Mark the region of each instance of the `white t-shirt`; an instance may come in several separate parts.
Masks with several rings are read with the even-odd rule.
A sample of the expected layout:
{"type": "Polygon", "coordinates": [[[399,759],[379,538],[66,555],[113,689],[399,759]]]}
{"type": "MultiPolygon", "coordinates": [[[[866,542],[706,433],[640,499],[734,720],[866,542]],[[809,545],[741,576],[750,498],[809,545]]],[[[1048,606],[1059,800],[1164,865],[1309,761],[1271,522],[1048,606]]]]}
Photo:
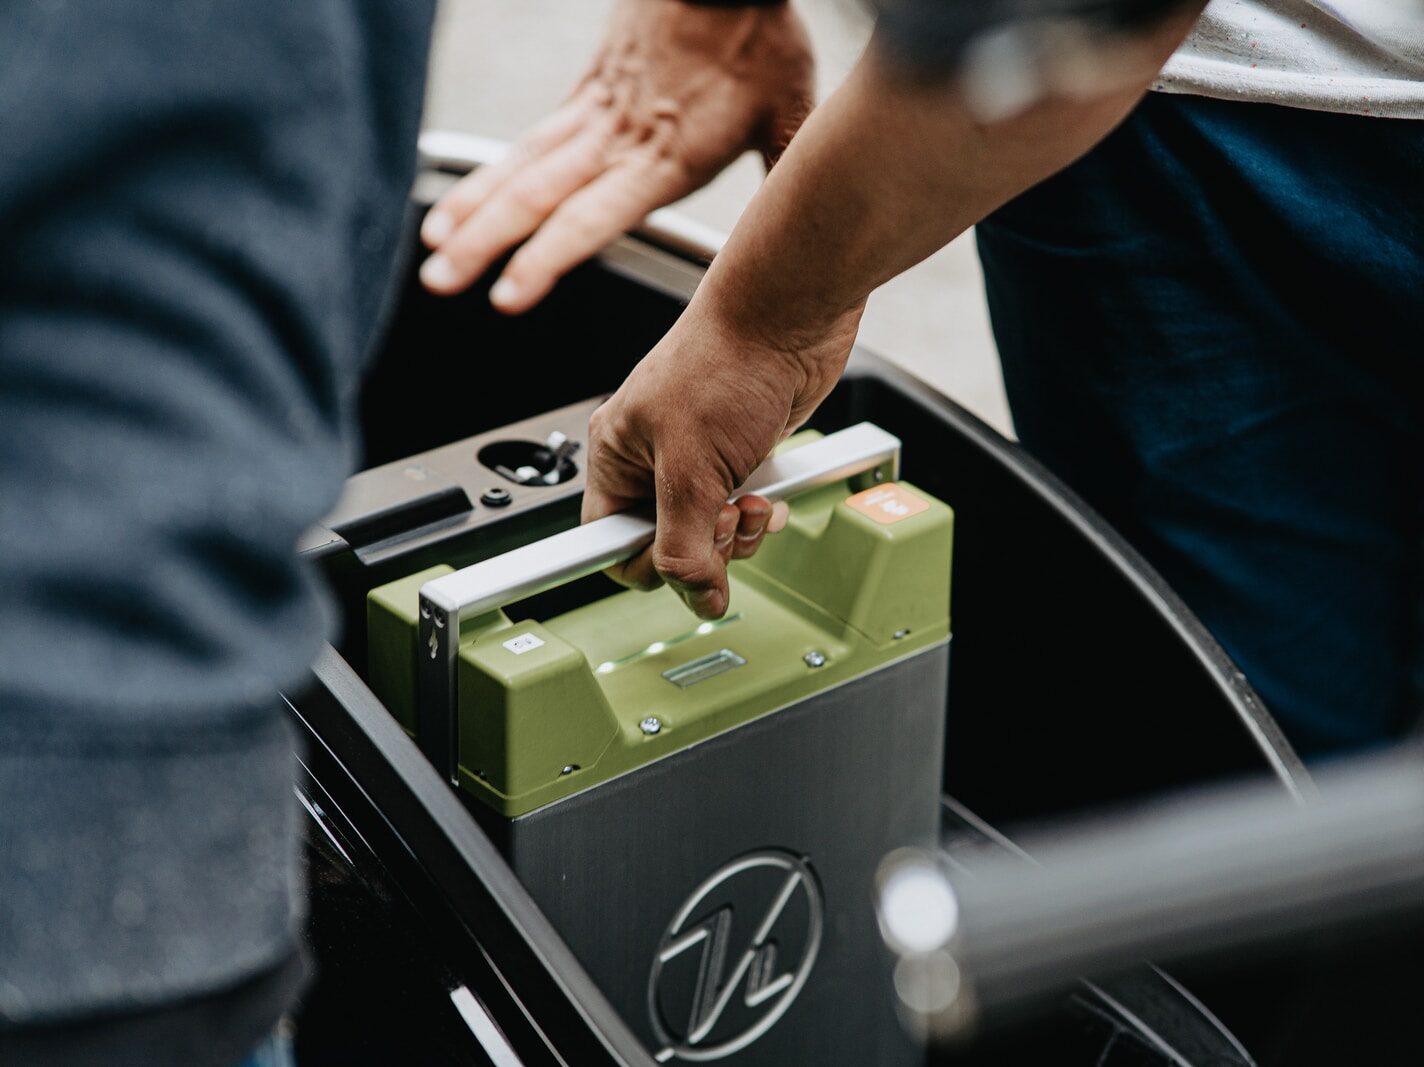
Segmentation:
{"type": "Polygon", "coordinates": [[[1191,35],[1168,63],[1154,85],[1157,90],[1353,114],[1424,119],[1424,0],[1212,0],[1191,35]]]}

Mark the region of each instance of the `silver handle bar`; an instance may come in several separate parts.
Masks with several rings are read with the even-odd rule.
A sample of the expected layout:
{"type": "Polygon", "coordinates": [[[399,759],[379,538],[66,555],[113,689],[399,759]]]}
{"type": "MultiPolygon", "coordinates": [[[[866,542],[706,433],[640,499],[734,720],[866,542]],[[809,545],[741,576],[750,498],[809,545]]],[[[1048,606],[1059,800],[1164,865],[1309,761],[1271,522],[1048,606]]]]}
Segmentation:
{"type": "MultiPolygon", "coordinates": [[[[654,539],[655,523],[648,515],[635,512],[608,516],[429,581],[420,590],[417,716],[417,738],[422,748],[445,778],[458,785],[458,711],[456,683],[461,622],[627,560],[647,547],[654,539]]],[[[774,501],[873,471],[877,481],[898,479],[901,444],[899,439],[869,422],[862,422],[767,460],[729,499],[755,493],[774,501]]]]}

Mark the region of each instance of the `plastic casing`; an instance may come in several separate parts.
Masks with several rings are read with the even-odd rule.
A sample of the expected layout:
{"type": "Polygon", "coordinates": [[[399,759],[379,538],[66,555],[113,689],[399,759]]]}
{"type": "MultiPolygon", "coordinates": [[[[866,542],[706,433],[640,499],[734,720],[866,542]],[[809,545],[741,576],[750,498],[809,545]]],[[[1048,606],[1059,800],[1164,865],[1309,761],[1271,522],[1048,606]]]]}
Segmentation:
{"type": "MultiPolygon", "coordinates": [[[[700,623],[666,587],[652,593],[620,592],[547,620],[511,622],[502,610],[469,620],[462,626],[459,671],[459,779],[462,787],[506,818],[526,814],[948,639],[953,523],[952,509],[903,481],[899,487],[926,503],[925,509],[884,524],[849,506],[853,487],[843,482],[804,494],[792,501],[788,527],[765,542],[755,558],[731,564],[729,613],[716,623],[700,623]],[[724,670],[683,687],[664,675],[726,651],[724,670]],[[655,717],[655,733],[644,723],[655,717]]],[[[415,728],[418,589],[452,568],[434,567],[375,589],[368,595],[369,677],[372,688],[409,732],[415,728]]],[[[818,436],[809,431],[786,442],[790,448],[818,436]]]]}

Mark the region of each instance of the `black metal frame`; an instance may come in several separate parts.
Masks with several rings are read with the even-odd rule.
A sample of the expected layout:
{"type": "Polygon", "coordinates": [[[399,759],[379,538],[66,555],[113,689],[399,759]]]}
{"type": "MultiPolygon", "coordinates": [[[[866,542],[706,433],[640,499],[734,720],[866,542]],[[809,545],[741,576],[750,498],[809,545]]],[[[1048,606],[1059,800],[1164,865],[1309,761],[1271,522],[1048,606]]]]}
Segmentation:
{"type": "Polygon", "coordinates": [[[380,866],[451,953],[451,961],[526,1064],[576,1064],[591,1067],[649,1067],[654,1063],[584,972],[458,798],[346,662],[328,647],[313,667],[317,685],[289,706],[305,737],[304,767],[328,799],[326,810],[349,824],[368,849],[364,861],[380,866]]]}
{"type": "MultiPolygon", "coordinates": [[[[1101,558],[1148,605],[1194,655],[1221,700],[1230,707],[1274,777],[1297,799],[1306,799],[1316,792],[1308,770],[1245,676],[1193,612],[1147,560],[1087,503],[1017,442],[1008,439],[949,397],[866,349],[857,346],[845,372],[847,381],[877,380],[893,387],[983,459],[1001,481],[1034,498],[1101,558]]],[[[921,477],[923,456],[909,450],[911,477],[921,477]]]]}
{"type": "MultiPolygon", "coordinates": [[[[966,709],[951,724],[946,756],[954,794],[996,824],[1212,777],[1265,768],[1297,798],[1311,792],[1309,776],[1239,671],[1186,607],[1131,547],[1037,461],[946,397],[868,352],[857,348],[844,381],[818,414],[815,425],[827,430],[864,418],[882,422],[905,439],[906,477],[960,509],[956,539],[956,661],[949,707],[966,709]],[[1111,678],[1101,688],[1111,706],[1101,758],[1093,739],[1063,755],[1059,750],[1068,727],[1060,719],[1023,718],[1045,688],[1008,678],[1009,705],[993,715],[996,678],[972,665],[986,647],[1012,633],[1016,611],[1043,636],[1040,609],[1064,611],[1074,656],[1097,659],[1109,671],[1126,641],[1161,659],[1184,690],[1165,701],[1179,721],[1200,701],[1201,739],[1181,749],[1191,725],[1176,722],[1151,773],[1106,775],[1111,782],[1078,781],[1064,763],[1077,758],[1104,775],[1118,756],[1140,759],[1153,734],[1134,720],[1158,710],[1150,699],[1153,663],[1140,664],[1130,697],[1113,694],[1111,678]],[[1016,734],[1046,734],[1009,785],[990,763],[1012,748],[1016,734]],[[987,574],[997,551],[989,539],[1013,528],[1024,567],[987,574]],[[1065,590],[1092,601],[1074,620],[1061,604],[1038,604],[1036,593],[1065,590]],[[1123,635],[1114,614],[1125,610],[1145,633],[1123,635]],[[1101,625],[1099,640],[1077,631],[1101,625]]],[[[449,945],[454,969],[477,996],[523,1062],[642,1067],[653,1062],[549,925],[469,811],[336,651],[328,648],[315,666],[316,686],[291,704],[305,744],[308,786],[324,793],[322,807],[364,845],[359,858],[397,888],[440,942],[449,945]]],[[[612,389],[678,312],[680,300],[596,263],[575,270],[543,306],[514,324],[490,311],[483,287],[442,302],[419,290],[413,271],[368,397],[369,460],[382,462],[612,389]],[[569,340],[573,323],[598,323],[619,307],[615,326],[578,332],[579,358],[562,362],[564,395],[525,396],[519,392],[521,368],[454,366],[442,354],[479,338],[488,349],[557,348],[569,340]],[[474,395],[486,398],[484,410],[469,411],[474,395]]],[[[701,268],[706,257],[664,244],[656,253],[701,268]]],[[[576,517],[566,508],[552,521],[571,524],[576,517]]],[[[341,572],[340,551],[323,562],[341,572]]]]}

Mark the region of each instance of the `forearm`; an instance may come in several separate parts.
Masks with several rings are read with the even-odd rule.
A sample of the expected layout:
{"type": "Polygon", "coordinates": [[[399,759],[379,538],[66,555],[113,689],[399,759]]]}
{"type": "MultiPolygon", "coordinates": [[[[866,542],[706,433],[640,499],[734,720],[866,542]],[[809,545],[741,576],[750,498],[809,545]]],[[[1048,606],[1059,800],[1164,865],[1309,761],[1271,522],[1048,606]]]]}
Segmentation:
{"type": "Polygon", "coordinates": [[[904,79],[892,69],[892,62],[873,44],[844,86],[811,116],[742,218],[700,290],[696,303],[741,333],[779,347],[795,347],[799,335],[815,336],[840,319],[855,315],[872,289],[924,258],[1013,197],[1075,160],[1107,134],[1137,103],[1153,75],[1189,30],[1196,13],[1194,8],[1136,41],[1133,75],[1120,88],[1083,98],[1046,100],[1015,117],[989,125],[977,120],[953,86],[904,79]]]}

